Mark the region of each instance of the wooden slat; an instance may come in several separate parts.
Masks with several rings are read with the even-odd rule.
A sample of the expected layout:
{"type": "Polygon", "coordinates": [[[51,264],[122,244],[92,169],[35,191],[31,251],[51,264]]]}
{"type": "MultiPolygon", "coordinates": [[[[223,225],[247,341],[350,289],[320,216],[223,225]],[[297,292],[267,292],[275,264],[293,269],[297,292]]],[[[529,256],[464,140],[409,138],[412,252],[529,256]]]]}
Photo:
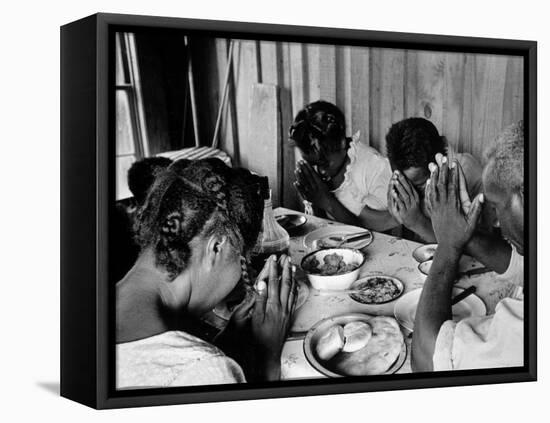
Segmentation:
{"type": "Polygon", "coordinates": [[[477,157],[481,157],[485,146],[493,140],[502,129],[503,108],[506,67],[506,57],[494,55],[475,55],[476,62],[475,71],[476,73],[474,95],[475,93],[473,128],[473,140],[474,142],[472,154],[477,157]]]}
{"type": "Polygon", "coordinates": [[[239,47],[234,52],[234,84],[236,88],[235,98],[237,119],[238,137],[240,152],[240,162],[243,167],[248,167],[248,160],[250,155],[254,155],[255,142],[258,140],[250,140],[248,135],[249,121],[249,117],[248,113],[252,91],[252,85],[257,82],[258,76],[258,68],[256,52],[256,44],[254,41],[240,40],[239,47]]]}
{"type": "Polygon", "coordinates": [[[430,120],[437,128],[441,132],[443,124],[443,92],[445,64],[445,55],[438,53],[419,51],[417,54],[417,68],[416,91],[417,95],[416,104],[415,115],[423,117],[430,120]]]}
{"type": "Polygon", "coordinates": [[[278,43],[277,49],[279,82],[279,89],[281,117],[282,159],[281,204],[286,207],[293,209],[298,209],[299,202],[292,184],[295,178],[294,173],[296,161],[295,147],[291,145],[288,138],[289,128],[293,120],[292,107],[292,97],[291,93],[292,87],[292,82],[290,60],[290,47],[288,43],[278,43]]]}
{"type": "Polygon", "coordinates": [[[278,66],[277,62],[279,59],[277,56],[277,47],[278,43],[270,41],[261,41],[259,45],[260,49],[261,68],[261,82],[269,84],[279,85],[278,72],[278,66]]]}
{"type": "Polygon", "coordinates": [[[444,72],[442,123],[440,130],[441,134],[445,136],[449,144],[454,151],[458,151],[460,144],[462,125],[462,117],[464,109],[465,89],[465,54],[459,53],[449,53],[444,55],[444,61],[445,67],[444,72]]]}
{"type": "Polygon", "coordinates": [[[336,47],[333,45],[321,45],[319,48],[319,81],[320,99],[333,103],[336,103],[336,47]]]}
{"type": "Polygon", "coordinates": [[[463,104],[461,120],[461,128],[459,141],[457,147],[457,152],[463,152],[472,153],[474,140],[473,135],[474,102],[475,78],[475,56],[472,54],[466,54],[464,60],[464,97],[462,101],[463,104]]]}
{"type": "Polygon", "coordinates": [[[306,46],[307,60],[307,71],[305,76],[308,86],[307,96],[305,98],[305,102],[308,103],[321,99],[320,78],[320,46],[316,44],[309,44],[306,46]]]}
{"type": "Polygon", "coordinates": [[[251,100],[249,108],[249,138],[254,141],[254,146],[250,145],[251,153],[247,159],[247,167],[251,170],[260,174],[268,177],[272,191],[272,200],[275,207],[280,204],[281,173],[281,136],[280,107],[277,86],[269,84],[259,84],[257,83],[252,85],[251,96],[251,100]]]}
{"type": "Polygon", "coordinates": [[[412,50],[405,50],[405,104],[405,118],[414,117],[419,117],[418,109],[417,105],[418,101],[417,97],[418,75],[418,67],[417,65],[418,51],[412,50]]]}
{"type": "MultiPolygon", "coordinates": [[[[219,138],[219,148],[224,151],[233,158],[237,157],[239,152],[236,140],[237,137],[236,128],[231,117],[234,112],[234,96],[231,95],[232,87],[232,79],[230,76],[226,106],[223,112],[219,138]]],[[[215,43],[218,83],[218,103],[223,95],[222,91],[225,81],[224,77],[228,62],[228,54],[229,40],[225,39],[216,39],[215,43]]]]}
{"type": "Polygon", "coordinates": [[[504,93],[503,118],[502,123],[504,127],[523,119],[523,106],[524,102],[523,95],[523,58],[519,57],[507,57],[506,78],[504,93]]]}
{"type": "Polygon", "coordinates": [[[368,48],[362,48],[354,47],[350,53],[350,92],[351,114],[351,131],[355,132],[360,130],[361,136],[361,141],[368,145],[369,143],[369,101],[370,91],[369,82],[370,78],[369,71],[369,60],[370,54],[368,48]]]}
{"type": "Polygon", "coordinates": [[[404,69],[405,55],[403,50],[381,49],[374,49],[370,52],[373,54],[371,86],[373,87],[373,97],[374,102],[371,102],[371,113],[372,119],[370,145],[377,149],[378,151],[385,152],[385,135],[392,124],[404,118],[404,86],[405,74],[404,69]]]}
{"type": "Polygon", "coordinates": [[[307,62],[305,55],[305,46],[300,43],[289,43],[289,49],[290,61],[289,61],[291,81],[292,107],[292,114],[294,118],[299,111],[306,104],[305,99],[307,96],[305,92],[307,85],[305,78],[307,74],[305,67],[307,62]]]}
{"type": "Polygon", "coordinates": [[[345,116],[346,128],[346,136],[350,136],[352,129],[352,111],[353,99],[351,83],[351,47],[343,46],[336,46],[336,105],[341,109],[345,116]]]}

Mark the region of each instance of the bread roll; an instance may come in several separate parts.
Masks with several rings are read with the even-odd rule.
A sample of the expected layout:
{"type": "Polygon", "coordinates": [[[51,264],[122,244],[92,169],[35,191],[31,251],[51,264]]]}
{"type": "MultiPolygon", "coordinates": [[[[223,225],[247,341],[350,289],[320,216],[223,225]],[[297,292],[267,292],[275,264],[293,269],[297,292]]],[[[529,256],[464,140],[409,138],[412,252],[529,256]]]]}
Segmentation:
{"type": "Polygon", "coordinates": [[[393,318],[387,317],[374,317],[368,321],[372,331],[372,335],[367,345],[363,348],[351,353],[346,352],[342,352],[333,358],[331,362],[333,368],[337,373],[350,376],[369,375],[376,375],[385,373],[395,362],[401,352],[404,340],[398,324],[393,318]]]}
{"type": "Polygon", "coordinates": [[[343,333],[345,340],[344,345],[342,349],[344,352],[354,352],[359,350],[365,347],[371,338],[372,332],[370,325],[367,323],[359,321],[354,321],[346,324],[343,328],[343,333]]]}
{"type": "Polygon", "coordinates": [[[327,361],[329,360],[341,351],[344,344],[343,328],[339,325],[334,325],[328,329],[325,333],[319,340],[316,346],[316,350],[318,357],[322,360],[327,361]]]}

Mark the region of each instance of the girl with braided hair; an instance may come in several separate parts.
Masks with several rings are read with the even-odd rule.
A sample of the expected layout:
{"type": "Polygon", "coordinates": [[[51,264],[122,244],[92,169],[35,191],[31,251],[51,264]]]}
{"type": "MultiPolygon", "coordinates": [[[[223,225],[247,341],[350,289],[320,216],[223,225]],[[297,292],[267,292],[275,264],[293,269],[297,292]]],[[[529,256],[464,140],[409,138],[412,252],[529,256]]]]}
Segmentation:
{"type": "Polygon", "coordinates": [[[312,204],[314,208],[338,221],[379,231],[386,231],[398,225],[388,211],[386,191],[391,175],[390,163],[374,149],[359,141],[359,133],[350,138],[346,136],[345,117],[338,107],[326,101],[316,101],[305,106],[296,116],[290,130],[290,139],[300,150],[303,160],[299,161],[296,170],[296,181],[294,185],[300,196],[312,204]]]}
{"type": "MultiPolygon", "coordinates": [[[[242,368],[218,348],[182,330],[184,319],[194,319],[211,310],[231,292],[240,280],[242,258],[254,245],[260,230],[263,213],[263,200],[259,194],[260,178],[243,169],[230,169],[219,159],[205,159],[180,165],[176,162],[158,176],[136,218],[136,238],[142,250],[134,266],[116,287],[117,388],[178,386],[246,382],[242,368]]],[[[280,374],[280,355],[294,305],[296,291],[289,258],[283,257],[278,263],[274,257],[268,260],[256,283],[257,291],[251,291],[234,312],[228,327],[249,330],[262,365],[260,377],[269,380],[278,379],[280,374]]]]}

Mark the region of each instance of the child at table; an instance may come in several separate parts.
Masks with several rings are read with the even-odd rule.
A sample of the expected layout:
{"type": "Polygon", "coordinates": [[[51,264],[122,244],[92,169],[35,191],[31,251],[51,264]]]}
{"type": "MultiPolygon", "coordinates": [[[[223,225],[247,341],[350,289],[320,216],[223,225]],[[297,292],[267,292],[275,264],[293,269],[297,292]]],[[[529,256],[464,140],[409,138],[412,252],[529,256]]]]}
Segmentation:
{"type": "Polygon", "coordinates": [[[388,160],[382,156],[374,149],[360,142],[358,133],[353,138],[346,137],[346,127],[344,115],[338,107],[326,101],[316,101],[305,106],[296,116],[290,128],[289,138],[299,149],[303,159],[298,162],[296,170],[296,181],[294,185],[301,197],[323,213],[337,221],[384,232],[398,225],[388,211],[387,198],[387,187],[391,177],[391,171],[388,160]]]}
{"type": "Polygon", "coordinates": [[[277,380],[280,376],[280,356],[296,298],[296,288],[289,259],[283,255],[278,263],[274,256],[268,260],[256,283],[257,292],[247,296],[235,310],[226,329],[217,340],[218,347],[183,330],[187,322],[200,317],[229,295],[240,279],[242,271],[241,259],[254,245],[261,227],[263,201],[259,194],[259,178],[247,171],[229,168],[220,159],[203,159],[181,166],[176,162],[158,176],[136,216],[136,230],[141,252],[134,266],[116,286],[116,389],[197,385],[245,382],[245,370],[257,380],[277,380]],[[238,350],[246,347],[254,348],[256,366],[239,359],[238,350]]]}

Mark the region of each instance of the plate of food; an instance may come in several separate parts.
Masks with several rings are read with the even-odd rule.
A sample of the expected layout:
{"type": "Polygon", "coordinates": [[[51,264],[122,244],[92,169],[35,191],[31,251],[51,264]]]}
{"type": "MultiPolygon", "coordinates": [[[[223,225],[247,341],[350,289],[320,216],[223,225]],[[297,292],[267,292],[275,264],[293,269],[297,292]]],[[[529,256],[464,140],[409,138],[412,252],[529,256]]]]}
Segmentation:
{"type": "Polygon", "coordinates": [[[316,250],[322,248],[330,248],[343,247],[355,249],[362,249],[371,244],[373,240],[373,233],[367,229],[354,226],[342,225],[330,225],[313,231],[306,235],[303,240],[304,246],[307,250],[316,250]],[[360,239],[350,242],[345,241],[346,238],[353,238],[357,235],[360,236],[360,239]]]}
{"type": "MultiPolygon", "coordinates": [[[[396,303],[394,309],[394,314],[396,319],[403,328],[409,332],[413,332],[417,306],[421,295],[422,289],[416,289],[402,296],[396,303]]],[[[477,295],[471,294],[453,306],[452,311],[453,321],[457,322],[465,318],[473,316],[485,316],[487,312],[485,304],[477,295]]],[[[453,297],[462,292],[464,288],[453,287],[453,297]]]]}
{"type": "Polygon", "coordinates": [[[303,215],[299,214],[284,214],[282,215],[275,216],[276,221],[287,231],[293,231],[305,225],[308,219],[303,215]]]}
{"type": "Polygon", "coordinates": [[[372,275],[360,279],[356,281],[351,285],[350,289],[357,291],[348,295],[355,301],[364,304],[383,304],[394,300],[401,296],[405,288],[403,283],[395,277],[383,275],[372,275]]]}
{"type": "Polygon", "coordinates": [[[407,355],[407,351],[403,335],[396,320],[392,317],[382,316],[373,316],[357,313],[353,313],[333,317],[322,320],[313,326],[308,332],[304,340],[304,352],[307,360],[317,371],[329,377],[359,376],[389,374],[395,373],[402,367],[407,355]]]}
{"type": "Polygon", "coordinates": [[[313,287],[320,290],[341,290],[349,288],[352,283],[358,278],[360,269],[365,261],[365,254],[358,250],[347,248],[328,248],[315,251],[305,256],[301,262],[301,267],[313,287]]]}

